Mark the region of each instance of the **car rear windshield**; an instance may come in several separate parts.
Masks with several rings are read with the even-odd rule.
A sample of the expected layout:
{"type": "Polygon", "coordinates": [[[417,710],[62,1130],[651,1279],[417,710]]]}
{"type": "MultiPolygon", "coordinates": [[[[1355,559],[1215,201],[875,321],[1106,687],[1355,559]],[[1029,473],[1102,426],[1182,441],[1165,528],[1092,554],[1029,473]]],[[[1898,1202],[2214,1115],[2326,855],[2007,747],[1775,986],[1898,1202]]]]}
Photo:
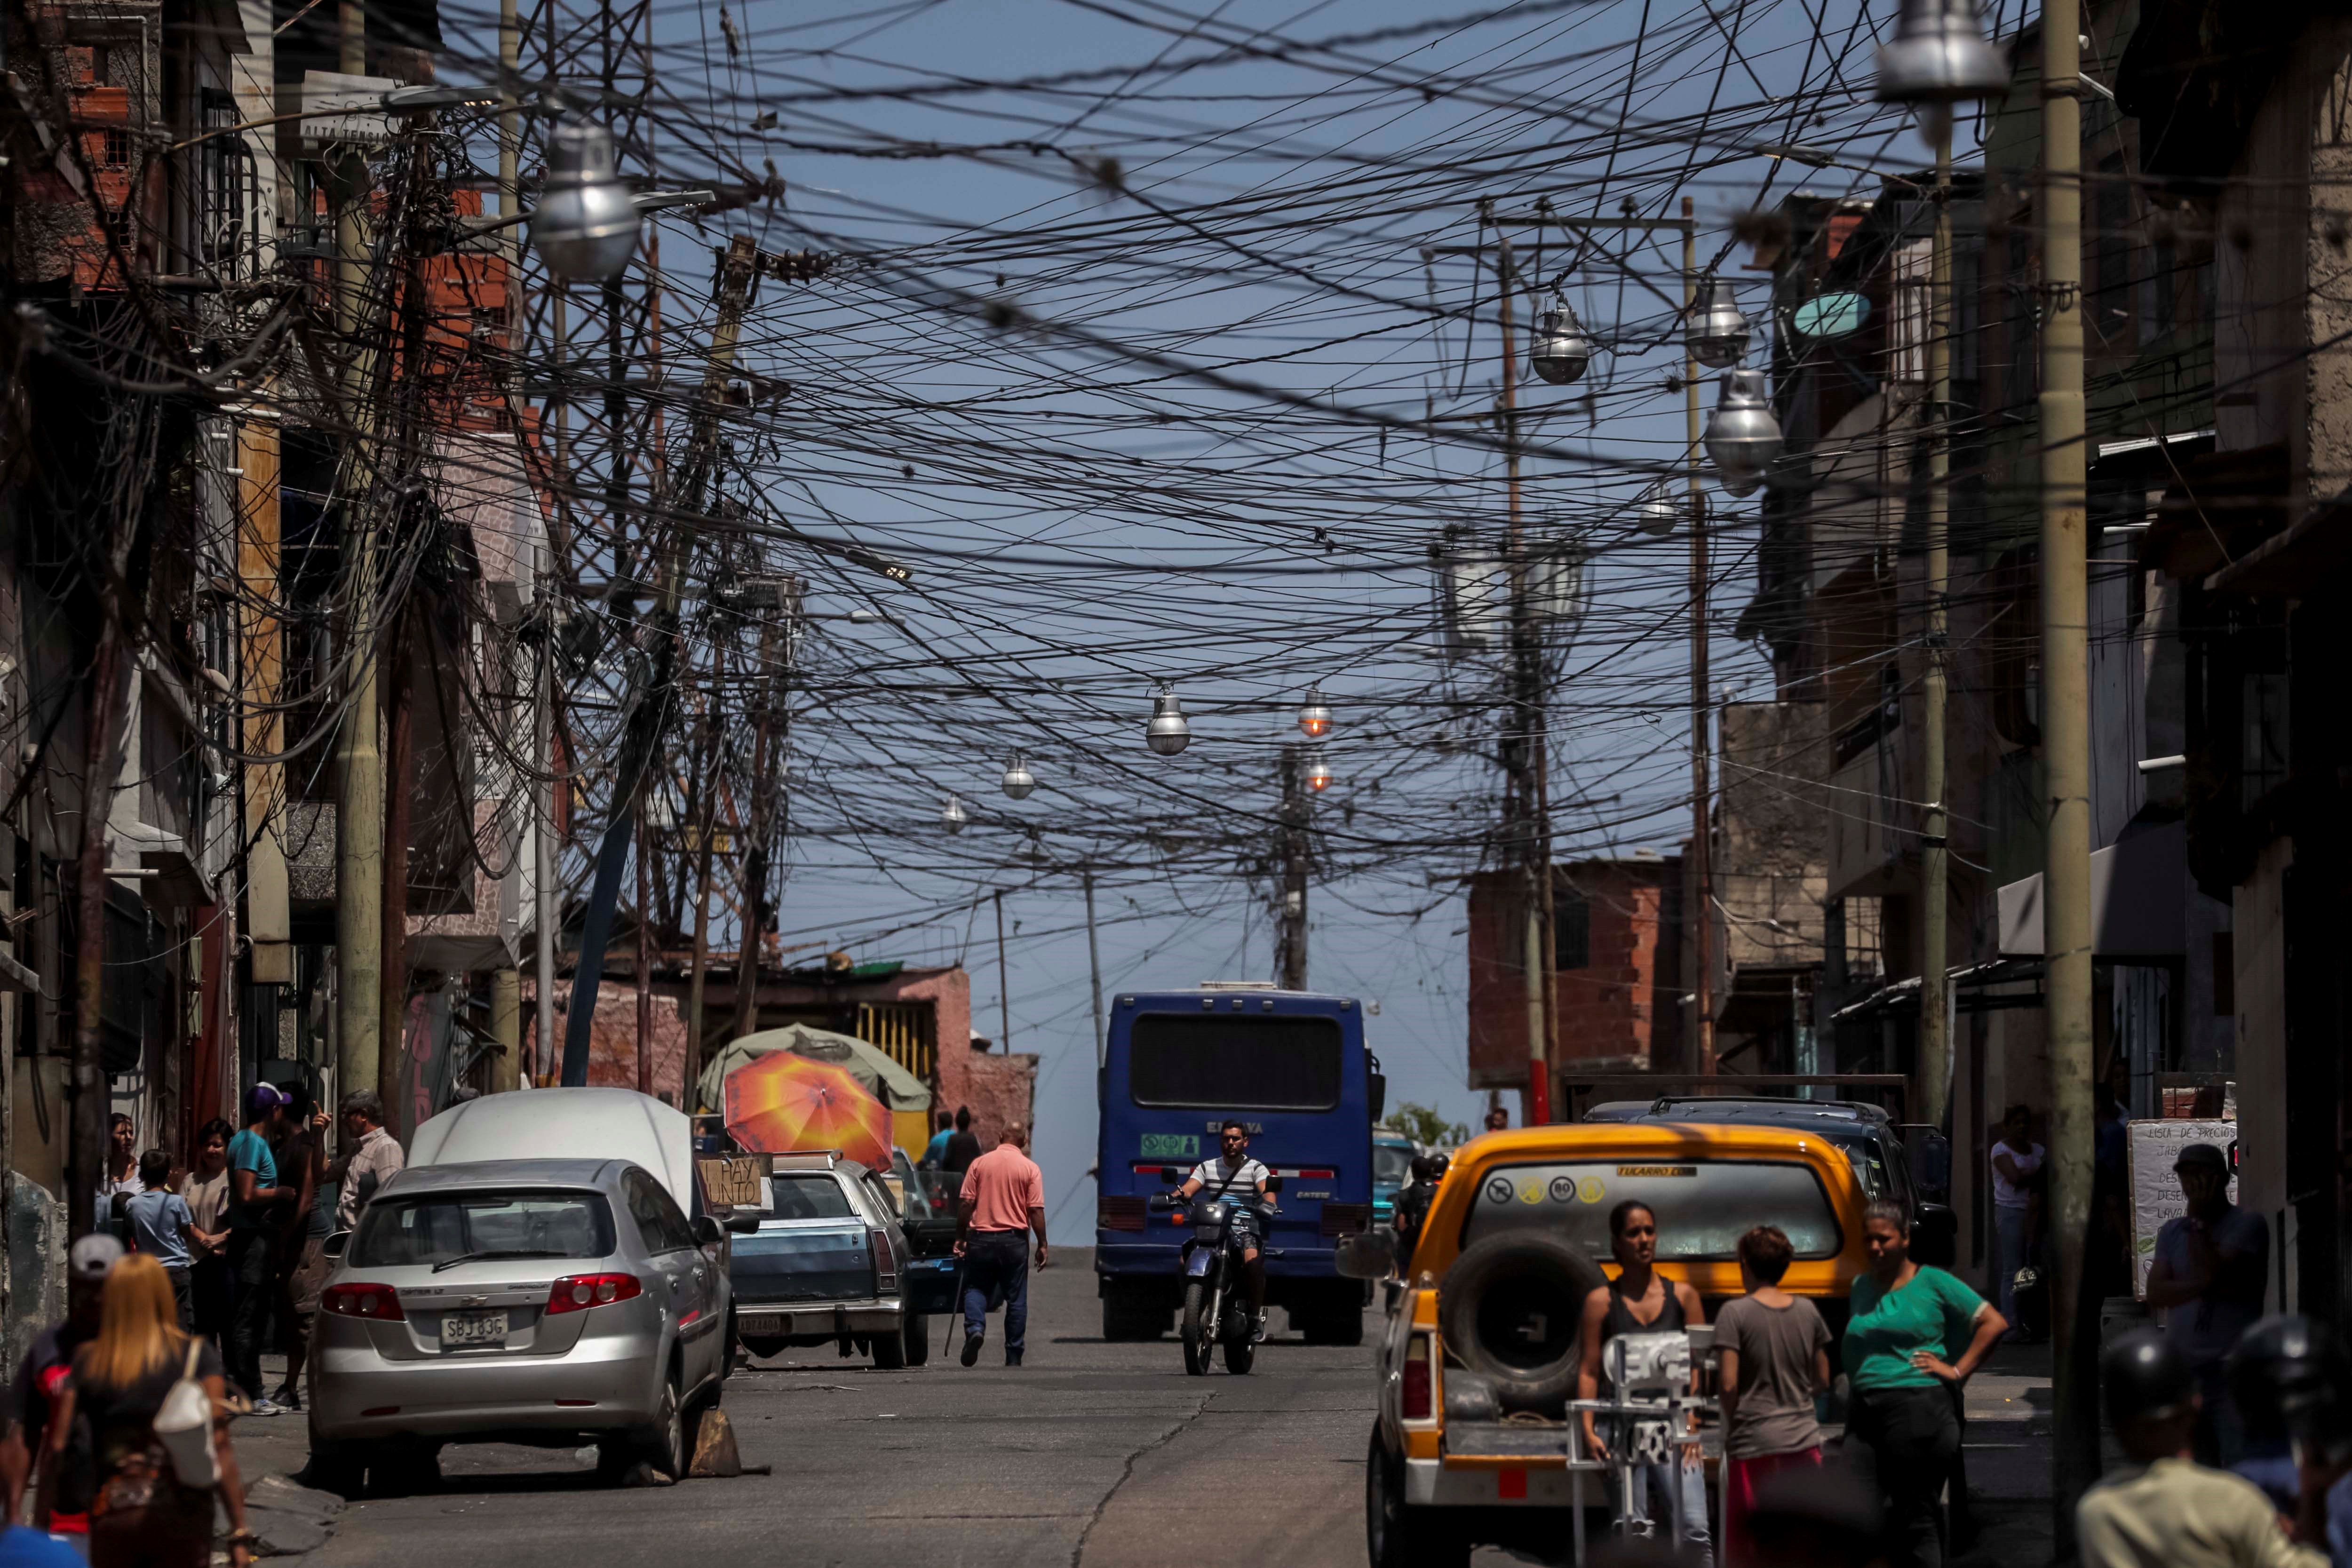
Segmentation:
{"type": "Polygon", "coordinates": [[[1505,1231],[1540,1229],[1563,1237],[1599,1259],[1611,1256],[1609,1214],[1619,1203],[1636,1199],[1650,1207],[1657,1221],[1656,1258],[1664,1261],[1734,1261],[1738,1237],[1757,1226],[1774,1225],[1786,1233],[1799,1258],[1832,1258],[1840,1249],[1843,1236],[1828,1195],[1811,1169],[1801,1163],[1771,1162],[1609,1160],[1499,1166],[1484,1174],[1465,1227],[1463,1245],[1505,1231]]]}
{"type": "Polygon", "coordinates": [[[772,1178],[773,1218],[786,1220],[848,1219],[857,1217],[838,1179],[826,1172],[778,1173],[772,1178]]]}
{"type": "Polygon", "coordinates": [[[1226,1110],[1251,1109],[1319,1110],[1336,1108],[1341,1090],[1342,1035],[1336,1019],[1300,1016],[1242,1017],[1158,1015],[1140,1017],[1134,1023],[1129,1046],[1131,1096],[1139,1106],[1226,1110]]]}
{"type": "Polygon", "coordinates": [[[601,1258],[613,1253],[615,1235],[609,1208],[603,1195],[588,1192],[456,1192],[373,1200],[364,1210],[349,1249],[349,1262],[358,1268],[429,1266],[482,1254],[501,1258],[601,1258]]]}

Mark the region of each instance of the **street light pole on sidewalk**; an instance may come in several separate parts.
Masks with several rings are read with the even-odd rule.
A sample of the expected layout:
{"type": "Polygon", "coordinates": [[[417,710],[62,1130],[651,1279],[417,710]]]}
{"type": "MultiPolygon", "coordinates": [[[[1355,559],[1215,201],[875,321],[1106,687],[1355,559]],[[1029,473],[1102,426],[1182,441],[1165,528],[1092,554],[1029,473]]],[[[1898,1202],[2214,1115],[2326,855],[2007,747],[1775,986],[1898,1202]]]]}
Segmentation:
{"type": "Polygon", "coordinates": [[[1951,283],[1951,127],[1944,118],[1936,135],[1936,177],[1927,337],[1927,395],[1924,412],[1928,474],[1926,500],[1924,677],[1922,686],[1923,731],[1922,932],[1924,941],[1918,1067],[1923,1121],[1940,1128],[1947,1124],[1952,1057],[1948,969],[1948,879],[1946,732],[1948,703],[1949,458],[1951,283]]]}

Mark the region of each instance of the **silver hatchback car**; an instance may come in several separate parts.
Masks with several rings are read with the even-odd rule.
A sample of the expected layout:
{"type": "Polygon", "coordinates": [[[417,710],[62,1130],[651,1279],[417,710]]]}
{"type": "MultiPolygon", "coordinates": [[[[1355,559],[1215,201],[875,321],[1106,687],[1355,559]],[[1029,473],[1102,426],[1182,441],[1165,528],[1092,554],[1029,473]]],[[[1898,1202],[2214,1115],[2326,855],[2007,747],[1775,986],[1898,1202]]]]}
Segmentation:
{"type": "Polygon", "coordinates": [[[390,1472],[425,1461],[448,1441],[504,1441],[558,1447],[596,1442],[603,1471],[617,1476],[641,1458],[676,1476],[684,1472],[699,1409],[717,1403],[728,1363],[726,1328],[730,1310],[726,1228],[709,1216],[691,1222],[651,1173],[627,1161],[543,1159],[474,1163],[407,1169],[369,1203],[323,1288],[310,1360],[309,1416],[314,1479],[335,1489],[356,1492],[371,1465],[390,1472]]]}

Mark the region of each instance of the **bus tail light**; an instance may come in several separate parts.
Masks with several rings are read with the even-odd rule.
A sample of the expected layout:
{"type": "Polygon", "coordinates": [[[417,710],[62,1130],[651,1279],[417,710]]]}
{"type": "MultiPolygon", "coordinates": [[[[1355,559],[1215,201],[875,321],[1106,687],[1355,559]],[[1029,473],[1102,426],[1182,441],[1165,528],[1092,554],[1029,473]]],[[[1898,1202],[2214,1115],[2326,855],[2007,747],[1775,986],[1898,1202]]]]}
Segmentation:
{"type": "Polygon", "coordinates": [[[1401,1418],[1409,1421],[1428,1420],[1433,1413],[1433,1381],[1429,1335],[1418,1333],[1409,1336],[1401,1379],[1401,1418]]]}
{"type": "Polygon", "coordinates": [[[1140,1195],[1109,1194],[1097,1197],[1097,1226],[1099,1229],[1128,1232],[1143,1232],[1147,1226],[1147,1200],[1140,1195]]]}

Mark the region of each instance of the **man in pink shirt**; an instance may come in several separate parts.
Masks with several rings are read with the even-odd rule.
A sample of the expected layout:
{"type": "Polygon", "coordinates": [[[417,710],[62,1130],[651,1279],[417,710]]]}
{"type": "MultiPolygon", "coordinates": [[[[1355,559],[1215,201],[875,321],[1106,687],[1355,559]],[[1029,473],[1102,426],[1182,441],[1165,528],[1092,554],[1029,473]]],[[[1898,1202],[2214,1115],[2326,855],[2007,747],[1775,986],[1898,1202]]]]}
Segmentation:
{"type": "Polygon", "coordinates": [[[974,1365],[983,1341],[985,1318],[992,1297],[1001,1293],[1005,1308],[1005,1365],[1018,1368],[1024,1362],[1029,1260],[1025,1232],[1034,1230],[1036,1237],[1035,1267],[1041,1270],[1049,1266],[1041,1172],[1024,1152],[1024,1129],[1014,1123],[1003,1129],[997,1147],[967,1167],[960,1195],[958,1255],[962,1262],[962,1305],[966,1332],[961,1364],[974,1365]]]}

